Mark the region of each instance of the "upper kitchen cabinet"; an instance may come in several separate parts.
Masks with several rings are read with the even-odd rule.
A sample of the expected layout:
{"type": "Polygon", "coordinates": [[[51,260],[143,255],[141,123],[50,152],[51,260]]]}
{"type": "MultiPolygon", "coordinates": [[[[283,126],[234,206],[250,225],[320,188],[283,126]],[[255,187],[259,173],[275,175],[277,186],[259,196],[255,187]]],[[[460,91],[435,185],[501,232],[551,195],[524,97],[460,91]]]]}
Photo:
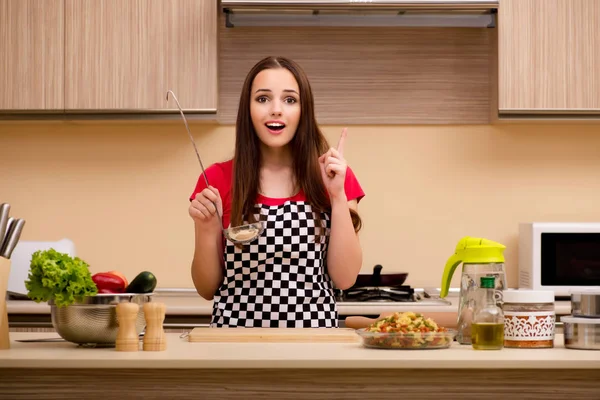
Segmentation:
{"type": "Polygon", "coordinates": [[[64,0],[0,0],[0,109],[4,111],[61,111],[64,107],[63,85],[64,81],[64,0]]]}
{"type": "Polygon", "coordinates": [[[600,115],[600,0],[502,0],[499,9],[499,21],[498,25],[499,89],[498,106],[500,115],[537,114],[555,115],[566,114],[576,115],[591,114],[600,115]]]}
{"type": "Polygon", "coordinates": [[[173,89],[183,109],[192,112],[216,113],[217,104],[217,0],[65,0],[65,107],[67,112],[114,113],[172,112],[177,109],[174,102],[165,100],[167,91],[173,89]]]}

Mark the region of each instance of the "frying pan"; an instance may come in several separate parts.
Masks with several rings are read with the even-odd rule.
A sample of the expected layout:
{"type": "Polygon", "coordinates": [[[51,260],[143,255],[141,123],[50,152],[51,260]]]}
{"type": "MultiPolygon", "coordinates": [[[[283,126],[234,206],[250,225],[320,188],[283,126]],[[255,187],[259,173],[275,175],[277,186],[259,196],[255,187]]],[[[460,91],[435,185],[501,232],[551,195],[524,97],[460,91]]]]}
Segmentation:
{"type": "Polygon", "coordinates": [[[403,284],[407,277],[409,273],[381,274],[382,266],[380,265],[375,265],[373,269],[373,275],[365,274],[359,274],[353,287],[370,287],[374,286],[376,287],[385,286],[383,287],[392,286],[399,286],[403,284]]]}

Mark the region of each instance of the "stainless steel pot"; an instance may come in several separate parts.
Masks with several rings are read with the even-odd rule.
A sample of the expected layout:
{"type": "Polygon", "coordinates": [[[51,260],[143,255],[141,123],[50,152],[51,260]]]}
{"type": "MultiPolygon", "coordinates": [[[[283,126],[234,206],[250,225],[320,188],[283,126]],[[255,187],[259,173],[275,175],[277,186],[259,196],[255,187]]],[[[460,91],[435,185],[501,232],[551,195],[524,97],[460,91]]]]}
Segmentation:
{"type": "Polygon", "coordinates": [[[597,292],[573,292],[571,295],[571,302],[572,314],[573,316],[593,318],[600,318],[600,290],[597,292]]]}
{"type": "Polygon", "coordinates": [[[600,350],[600,319],[575,317],[570,316],[560,318],[564,325],[564,345],[566,348],[590,350],[600,350]]]}

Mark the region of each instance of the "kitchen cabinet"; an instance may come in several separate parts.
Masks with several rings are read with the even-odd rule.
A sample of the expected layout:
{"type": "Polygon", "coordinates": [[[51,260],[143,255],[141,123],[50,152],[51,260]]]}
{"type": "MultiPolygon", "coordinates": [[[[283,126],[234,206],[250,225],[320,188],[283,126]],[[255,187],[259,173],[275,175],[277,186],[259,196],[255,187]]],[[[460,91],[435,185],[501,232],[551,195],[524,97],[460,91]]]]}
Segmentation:
{"type": "Polygon", "coordinates": [[[65,0],[65,108],[67,112],[161,112],[176,109],[175,102],[166,102],[166,94],[169,89],[173,90],[184,110],[216,112],[217,104],[217,2],[213,0],[65,0]]]}
{"type": "Polygon", "coordinates": [[[600,0],[502,0],[499,10],[498,35],[498,106],[500,114],[589,114],[600,115],[600,0]]]}
{"type": "Polygon", "coordinates": [[[245,76],[255,63],[267,55],[282,55],[299,63],[309,77],[315,100],[315,115],[320,124],[336,125],[441,124],[489,124],[491,108],[489,61],[494,29],[395,27],[243,27],[227,28],[223,20],[219,25],[219,122],[223,124],[235,124],[237,115],[240,93],[245,76]]]}
{"type": "Polygon", "coordinates": [[[64,0],[0,0],[0,109],[14,111],[32,110],[59,111],[64,108],[63,86],[64,82],[64,0]]]}

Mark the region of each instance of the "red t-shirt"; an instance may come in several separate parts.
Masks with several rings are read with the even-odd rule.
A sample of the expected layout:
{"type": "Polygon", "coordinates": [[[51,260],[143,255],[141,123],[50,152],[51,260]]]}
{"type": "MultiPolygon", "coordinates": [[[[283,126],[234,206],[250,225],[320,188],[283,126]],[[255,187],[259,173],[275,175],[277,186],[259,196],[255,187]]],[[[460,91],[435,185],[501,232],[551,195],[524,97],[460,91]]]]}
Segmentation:
{"type": "MultiPolygon", "coordinates": [[[[233,160],[229,160],[221,163],[215,163],[206,169],[206,173],[209,183],[219,191],[223,204],[223,224],[225,227],[229,226],[231,207],[231,198],[233,171],[233,160]]],[[[355,200],[358,202],[365,196],[364,192],[359,183],[352,170],[348,167],[346,172],[345,181],[345,191],[348,201],[355,200]]],[[[259,194],[256,200],[256,204],[263,204],[273,206],[281,205],[288,201],[305,201],[305,194],[301,191],[293,197],[287,198],[270,198],[259,194]]],[[[197,194],[207,187],[203,176],[201,175],[198,180],[195,188],[189,199],[193,200],[197,194]]]]}

